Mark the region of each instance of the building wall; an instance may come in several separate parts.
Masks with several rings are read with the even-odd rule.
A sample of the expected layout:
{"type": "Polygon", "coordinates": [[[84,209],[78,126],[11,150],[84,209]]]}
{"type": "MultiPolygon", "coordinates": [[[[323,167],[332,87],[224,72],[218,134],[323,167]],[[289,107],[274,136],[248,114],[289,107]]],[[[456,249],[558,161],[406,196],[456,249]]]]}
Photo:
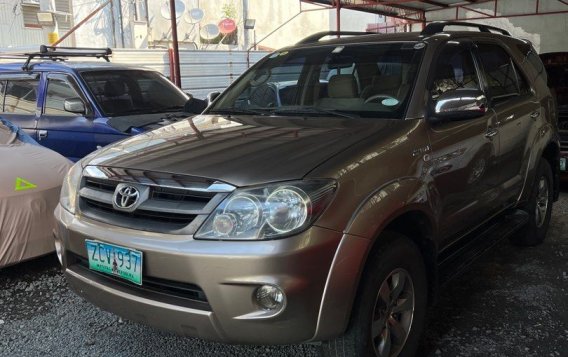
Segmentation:
{"type": "MultiPolygon", "coordinates": [[[[39,9],[39,5],[22,5],[21,0],[6,0],[0,2],[0,49],[23,49],[27,50],[34,49],[38,49],[39,45],[47,43],[47,35],[48,31],[39,27],[26,27],[24,21],[24,13],[28,19],[35,20],[35,14],[39,9]]],[[[72,23],[64,18],[58,16],[61,24],[59,34],[65,33],[72,23]]],[[[56,2],[59,6],[61,11],[71,11],[70,3],[66,0],[57,0],[56,2]]],[[[65,45],[73,45],[73,37],[63,43],[65,45]]]]}
{"type": "MultiPolygon", "coordinates": [[[[542,53],[557,51],[568,51],[568,14],[557,14],[555,15],[540,15],[503,18],[469,20],[473,22],[482,23],[498,27],[508,30],[513,36],[530,40],[538,51],[542,53]]],[[[536,4],[537,0],[498,0],[497,5],[497,12],[498,16],[534,13],[536,9],[536,4]]],[[[539,4],[539,12],[568,11],[568,6],[558,1],[546,0],[541,0],[539,4]]],[[[455,9],[427,12],[427,21],[447,20],[451,20],[455,19],[455,9]]],[[[473,4],[469,5],[470,8],[490,13],[494,12],[494,2],[490,2],[483,4],[473,4]]],[[[462,18],[475,18],[480,17],[480,14],[472,11],[460,11],[459,16],[462,18]]]]}
{"type": "MultiPolygon", "coordinates": [[[[189,0],[184,2],[186,12],[193,8],[201,8],[204,12],[204,18],[199,24],[190,23],[183,15],[178,22],[178,38],[181,48],[194,49],[246,49],[253,45],[255,34],[260,46],[275,49],[295,43],[308,34],[318,31],[330,30],[330,11],[326,10],[316,11],[311,11],[299,14],[301,9],[307,10],[319,8],[305,4],[300,5],[298,0],[189,0]],[[234,46],[210,44],[211,45],[202,44],[200,40],[200,31],[208,24],[217,25],[223,18],[223,9],[224,5],[232,5],[236,13],[235,19],[238,27],[238,45],[234,46]],[[256,20],[255,30],[248,30],[249,41],[245,41],[244,16],[244,7],[248,5],[248,13],[247,17],[256,20]],[[262,40],[266,36],[295,16],[295,18],[282,27],[281,30],[262,40]]],[[[149,43],[154,45],[167,47],[171,39],[170,20],[163,18],[161,9],[165,1],[150,1],[149,6],[149,43]]]]}

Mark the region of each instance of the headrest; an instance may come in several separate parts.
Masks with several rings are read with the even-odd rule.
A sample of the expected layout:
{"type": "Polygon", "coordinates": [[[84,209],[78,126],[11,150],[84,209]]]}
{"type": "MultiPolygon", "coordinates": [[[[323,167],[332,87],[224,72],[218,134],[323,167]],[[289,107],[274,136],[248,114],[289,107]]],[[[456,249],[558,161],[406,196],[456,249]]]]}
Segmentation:
{"type": "Polygon", "coordinates": [[[328,85],[328,92],[330,98],[357,98],[357,86],[354,76],[349,74],[344,75],[336,75],[330,78],[328,85]]]}
{"type": "Polygon", "coordinates": [[[104,90],[105,96],[110,97],[118,97],[123,95],[127,93],[127,89],[125,83],[117,80],[108,80],[105,84],[104,90]]]}

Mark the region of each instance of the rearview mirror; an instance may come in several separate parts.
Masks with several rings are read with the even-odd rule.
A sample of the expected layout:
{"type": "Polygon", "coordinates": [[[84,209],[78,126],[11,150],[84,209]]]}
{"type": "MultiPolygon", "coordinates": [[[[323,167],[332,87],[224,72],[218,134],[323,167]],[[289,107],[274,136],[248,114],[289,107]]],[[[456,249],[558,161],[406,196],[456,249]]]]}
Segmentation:
{"type": "Polygon", "coordinates": [[[209,105],[215,101],[215,99],[219,97],[221,93],[219,92],[212,92],[207,95],[207,99],[208,105],[209,105]]]}
{"type": "Polygon", "coordinates": [[[184,112],[194,114],[200,114],[206,109],[207,105],[207,101],[193,97],[191,94],[188,94],[188,99],[185,104],[184,107],[184,112]]]}
{"type": "Polygon", "coordinates": [[[86,112],[86,107],[83,101],[79,98],[68,98],[70,99],[65,99],[64,104],[64,110],[68,112],[79,114],[85,114],[86,112]]]}
{"type": "Polygon", "coordinates": [[[479,89],[459,88],[442,94],[433,104],[432,115],[435,120],[460,120],[476,118],[484,115],[487,111],[487,99],[483,92],[479,89]]]}

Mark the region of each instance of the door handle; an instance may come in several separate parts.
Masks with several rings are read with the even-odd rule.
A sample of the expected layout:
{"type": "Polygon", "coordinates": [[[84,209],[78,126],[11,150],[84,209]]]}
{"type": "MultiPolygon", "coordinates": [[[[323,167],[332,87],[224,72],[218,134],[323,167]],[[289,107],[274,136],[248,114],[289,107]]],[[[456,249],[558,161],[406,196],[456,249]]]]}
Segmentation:
{"type": "Polygon", "coordinates": [[[493,128],[489,128],[486,133],[485,136],[487,138],[491,139],[497,135],[499,131],[493,128]]]}
{"type": "Polygon", "coordinates": [[[540,116],[540,112],[538,111],[536,111],[530,114],[530,116],[531,118],[536,119],[540,116]]]}
{"type": "Polygon", "coordinates": [[[44,139],[48,137],[48,131],[46,130],[39,130],[38,133],[38,139],[40,140],[44,139]]]}

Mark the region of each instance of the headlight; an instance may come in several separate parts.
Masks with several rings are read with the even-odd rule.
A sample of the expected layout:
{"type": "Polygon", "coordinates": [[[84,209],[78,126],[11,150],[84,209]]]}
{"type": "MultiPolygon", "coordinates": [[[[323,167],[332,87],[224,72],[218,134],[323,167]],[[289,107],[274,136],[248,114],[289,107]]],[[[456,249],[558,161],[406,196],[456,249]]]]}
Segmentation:
{"type": "Polygon", "coordinates": [[[61,190],[60,199],[60,203],[62,207],[74,215],[76,205],[77,189],[80,184],[82,169],[81,161],[80,161],[73,165],[65,177],[63,183],[61,190]]]}
{"type": "Polygon", "coordinates": [[[320,215],[330,202],[336,187],[336,182],[328,180],[315,180],[311,181],[301,181],[273,184],[262,187],[236,190],[219,205],[195,234],[195,239],[236,240],[249,240],[272,239],[296,233],[308,227],[320,215]]]}

